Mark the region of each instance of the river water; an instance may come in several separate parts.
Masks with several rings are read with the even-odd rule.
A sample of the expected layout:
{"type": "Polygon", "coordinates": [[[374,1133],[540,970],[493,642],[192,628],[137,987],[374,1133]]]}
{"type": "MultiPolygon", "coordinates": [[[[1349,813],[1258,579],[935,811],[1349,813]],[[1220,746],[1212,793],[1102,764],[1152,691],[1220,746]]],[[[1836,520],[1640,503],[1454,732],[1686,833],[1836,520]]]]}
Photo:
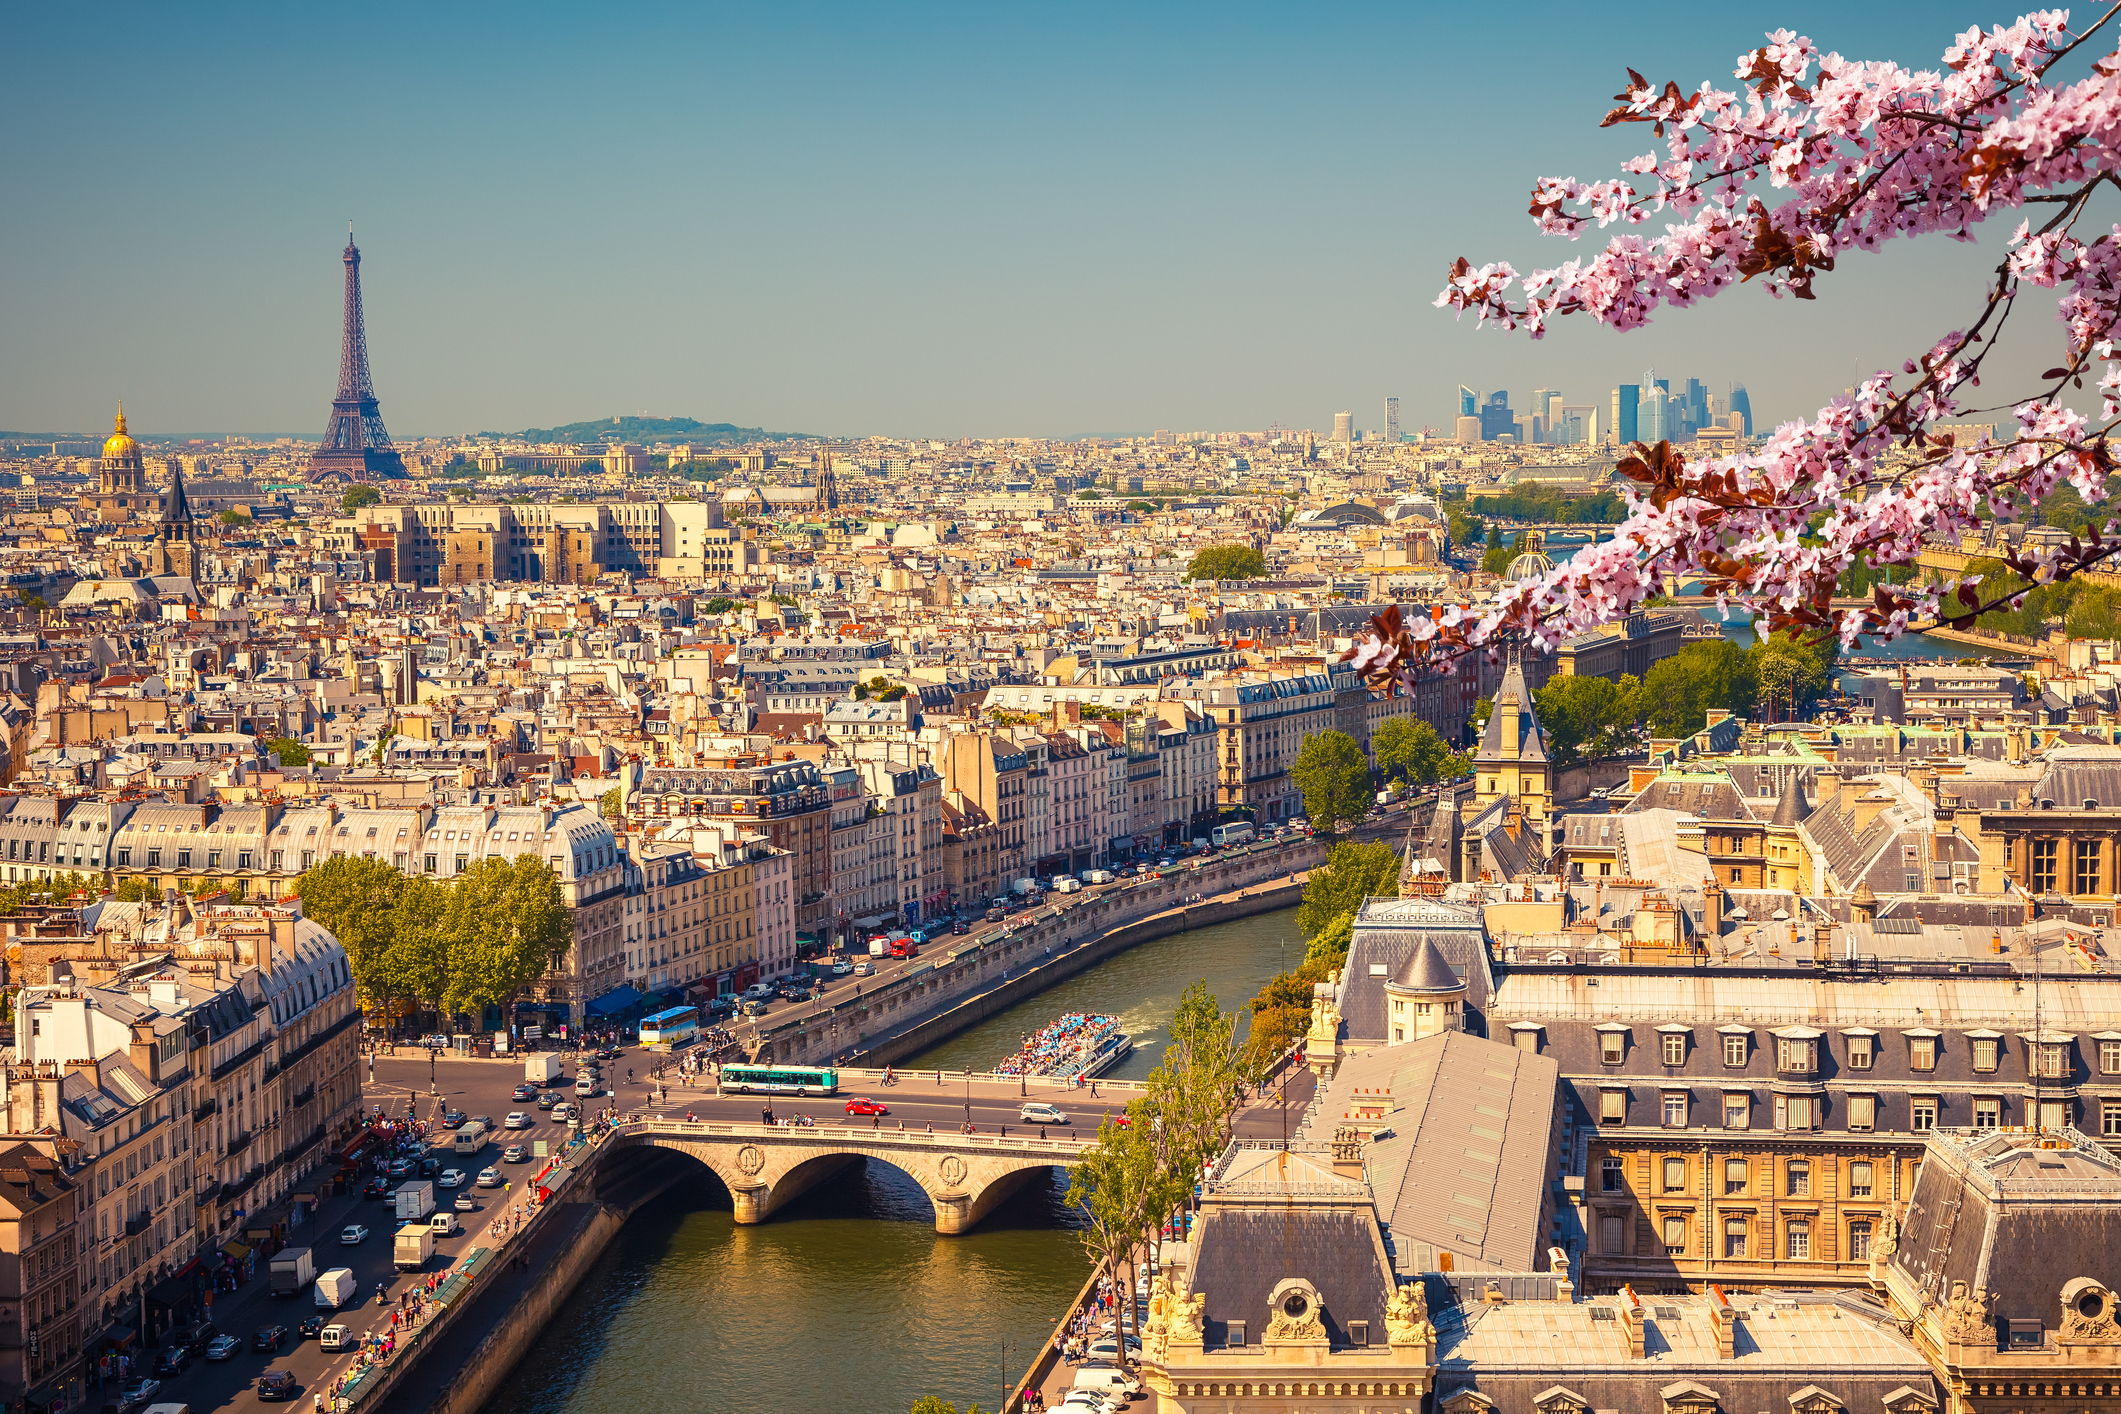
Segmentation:
{"type": "MultiPolygon", "coordinates": [[[[924,1393],[993,1411],[1089,1272],[1061,1172],[1021,1189],[967,1236],[940,1237],[928,1197],[911,1179],[886,1165],[857,1163],[759,1225],[736,1226],[727,1193],[712,1179],[665,1195],[637,1213],[551,1322],[530,1361],[481,1414],[642,1414],[646,1411],[802,1410],[830,1414],[900,1414],[924,1393]]],[[[1303,948],[1292,909],[1160,939],[1130,949],[914,1059],[907,1065],[984,1068],[1016,1048],[1023,1034],[1066,1010],[1119,1014],[1139,1048],[1114,1076],[1138,1077],[1154,1067],[1177,999],[1188,984],[1204,977],[1226,1011],[1242,1004],[1303,948]]]]}

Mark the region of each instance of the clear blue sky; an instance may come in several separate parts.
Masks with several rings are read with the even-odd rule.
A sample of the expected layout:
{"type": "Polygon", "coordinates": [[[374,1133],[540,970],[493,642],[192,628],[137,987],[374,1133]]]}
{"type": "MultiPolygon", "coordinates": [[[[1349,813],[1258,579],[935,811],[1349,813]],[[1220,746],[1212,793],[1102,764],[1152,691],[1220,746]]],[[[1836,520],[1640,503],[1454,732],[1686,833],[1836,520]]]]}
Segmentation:
{"type": "Polygon", "coordinates": [[[1805,306],[1744,290],[1626,337],[1572,322],[1540,344],[1456,324],[1429,304],[1453,255],[1532,266],[1590,252],[1536,236],[1523,212],[1540,174],[1605,175],[1647,145],[1644,130],[1596,130],[1628,63],[1654,78],[1730,85],[1733,58],[1781,23],[1846,54],[1934,64],[1954,29],[2016,12],[1943,4],[1733,4],[1672,13],[1581,4],[555,6],[11,5],[0,19],[9,80],[0,90],[0,429],[98,428],[121,396],[141,432],[320,431],[335,381],[343,236],[351,216],[363,251],[370,349],[385,420],[398,437],[538,426],[641,410],[836,435],[1065,435],[1281,425],[1325,429],[1343,407],[1372,428],[1395,393],[1408,429],[1448,424],[1454,387],[1552,387],[1585,401],[1643,369],[1748,385],[1759,419],[1786,419],[1972,315],[1971,299],[1940,300],[1940,281],[1994,264],[1999,228],[1976,250],[1903,245],[1825,278],[1836,299],[1805,306]]]}

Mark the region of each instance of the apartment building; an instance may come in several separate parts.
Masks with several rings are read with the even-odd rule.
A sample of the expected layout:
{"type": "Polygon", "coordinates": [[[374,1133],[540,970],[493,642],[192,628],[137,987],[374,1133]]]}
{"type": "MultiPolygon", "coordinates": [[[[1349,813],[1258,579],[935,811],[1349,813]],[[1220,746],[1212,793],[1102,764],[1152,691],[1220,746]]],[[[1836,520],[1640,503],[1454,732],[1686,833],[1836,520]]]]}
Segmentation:
{"type": "Polygon", "coordinates": [[[1029,757],[1023,748],[1010,737],[988,732],[946,733],[931,744],[941,770],[943,790],[958,792],[978,805],[996,830],[999,875],[1004,887],[1018,878],[1028,877],[1028,800],[1029,757]]]}
{"type": "Polygon", "coordinates": [[[834,921],[828,894],[832,886],[832,800],[815,763],[805,760],[712,769],[635,764],[620,777],[630,817],[676,819],[729,826],[763,835],[774,849],[788,853],[796,934],[821,938],[834,921]]]}
{"type": "Polygon", "coordinates": [[[494,580],[562,584],[591,584],[604,574],[624,572],[644,577],[714,579],[748,573],[763,562],[762,546],[724,523],[720,501],[678,502],[375,505],[331,522],[320,535],[321,546],[340,557],[361,562],[373,580],[428,587],[494,580]]]}
{"type": "Polygon", "coordinates": [[[30,1138],[10,1140],[0,1150],[0,1400],[9,1408],[51,1408],[77,1405],[85,1398],[86,1380],[83,1351],[102,1326],[94,1324],[94,1305],[83,1301],[79,1265],[85,1233],[80,1219],[85,1189],[77,1151],[64,1139],[30,1138]]]}
{"type": "Polygon", "coordinates": [[[1263,823],[1277,823],[1303,814],[1301,795],[1289,774],[1306,738],[1337,728],[1338,715],[1335,686],[1327,673],[1257,674],[1176,684],[1166,690],[1169,698],[1195,703],[1217,727],[1218,805],[1224,809],[1246,811],[1263,823]]]}

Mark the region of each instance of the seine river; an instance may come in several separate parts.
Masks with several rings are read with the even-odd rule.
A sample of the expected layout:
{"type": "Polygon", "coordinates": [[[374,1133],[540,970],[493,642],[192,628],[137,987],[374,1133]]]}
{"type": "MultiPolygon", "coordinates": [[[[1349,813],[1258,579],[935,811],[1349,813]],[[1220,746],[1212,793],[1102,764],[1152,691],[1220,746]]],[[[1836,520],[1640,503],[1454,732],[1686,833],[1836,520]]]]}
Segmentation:
{"type": "MultiPolygon", "coordinates": [[[[992,1410],[1089,1273],[1061,1176],[1023,1188],[968,1236],[936,1235],[931,1204],[918,1185],[888,1166],[856,1164],[758,1226],[735,1226],[726,1193],[665,1196],[636,1214],[549,1326],[532,1361],[486,1407],[484,1414],[644,1414],[648,1411],[804,1410],[832,1414],[901,1414],[923,1393],[992,1410]]],[[[1087,1010],[1117,1014],[1140,1044],[1116,1076],[1136,1077],[1153,1068],[1178,997],[1189,983],[1205,977],[1226,1010],[1245,1001],[1303,947],[1291,909],[1160,939],[1128,950],[906,1064],[985,1067],[1017,1048],[1022,1036],[1063,1011],[1087,1010]]]]}

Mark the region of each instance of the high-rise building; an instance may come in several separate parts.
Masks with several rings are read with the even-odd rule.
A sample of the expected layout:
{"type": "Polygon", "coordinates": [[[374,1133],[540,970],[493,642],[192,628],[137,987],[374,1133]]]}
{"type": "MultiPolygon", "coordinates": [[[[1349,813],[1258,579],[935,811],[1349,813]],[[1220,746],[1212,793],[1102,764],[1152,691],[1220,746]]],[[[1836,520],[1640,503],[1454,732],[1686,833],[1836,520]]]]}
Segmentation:
{"type": "Polygon", "coordinates": [[[1624,446],[1639,439],[1638,411],[1640,388],[1636,385],[1619,385],[1613,390],[1609,424],[1618,445],[1624,446]]]}
{"type": "Polygon", "coordinates": [[[1335,413],[1332,440],[1344,444],[1353,442],[1352,413],[1348,411],[1335,413]]]}
{"type": "Polygon", "coordinates": [[[1753,433],[1752,414],[1748,395],[1744,385],[1733,383],[1728,401],[1730,412],[1741,416],[1743,420],[1741,429],[1744,434],[1750,437],[1753,433]]]}
{"type": "Polygon", "coordinates": [[[1483,440],[1494,440],[1506,435],[1513,437],[1517,436],[1515,416],[1509,405],[1507,391],[1499,390],[1491,394],[1479,412],[1483,440]]]}
{"type": "Polygon", "coordinates": [[[1653,445],[1661,441],[1671,440],[1675,433],[1671,416],[1673,401],[1668,394],[1653,385],[1646,385],[1645,393],[1638,406],[1637,419],[1640,440],[1653,445]]]}
{"type": "Polygon", "coordinates": [[[1685,396],[1695,427],[1708,426],[1712,420],[1707,387],[1699,379],[1688,378],[1685,385],[1685,396]]]}
{"type": "Polygon", "coordinates": [[[1459,406],[1458,417],[1473,417],[1478,415],[1478,396],[1475,391],[1461,384],[1458,389],[1459,406]]]}
{"type": "Polygon", "coordinates": [[[1386,397],[1385,402],[1385,439],[1387,443],[1397,444],[1400,439],[1400,400],[1396,397],[1386,397]]]}
{"type": "Polygon", "coordinates": [[[1468,444],[1480,442],[1482,432],[1481,420],[1476,414],[1455,418],[1454,436],[1457,441],[1468,444]]]}

